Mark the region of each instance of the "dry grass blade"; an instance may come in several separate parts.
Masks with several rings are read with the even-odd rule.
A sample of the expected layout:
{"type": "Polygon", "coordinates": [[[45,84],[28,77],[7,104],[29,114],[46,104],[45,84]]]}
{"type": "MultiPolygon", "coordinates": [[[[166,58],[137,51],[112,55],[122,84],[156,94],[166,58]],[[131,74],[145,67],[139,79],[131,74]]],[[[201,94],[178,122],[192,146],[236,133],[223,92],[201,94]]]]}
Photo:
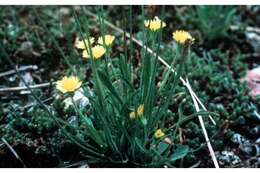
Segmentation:
{"type": "MultiPolygon", "coordinates": [[[[32,70],[36,70],[39,68],[35,65],[30,65],[22,67],[21,67],[17,69],[17,70],[21,72],[21,71],[32,70]]],[[[17,73],[16,72],[15,70],[11,70],[4,72],[0,73],[0,78],[6,76],[13,74],[17,73]]]]}
{"type": "MultiPolygon", "coordinates": [[[[4,92],[15,91],[25,90],[29,89],[25,86],[21,87],[14,87],[0,88],[0,92],[4,92]]],[[[52,84],[48,82],[46,83],[32,85],[28,86],[32,89],[41,88],[47,87],[51,85],[52,84]]]]}
{"type": "MultiPolygon", "coordinates": [[[[142,42],[131,36],[130,35],[130,34],[125,32],[121,29],[106,20],[104,20],[104,22],[105,24],[119,33],[123,35],[123,34],[130,39],[132,39],[134,43],[144,48],[151,54],[156,57],[157,57],[160,62],[174,73],[176,73],[174,69],[165,61],[152,50],[148,47],[145,46],[142,42]]],[[[189,91],[194,103],[197,113],[200,109],[199,108],[198,102],[204,110],[206,110],[205,106],[203,104],[192,89],[188,81],[185,81],[181,76],[180,79],[183,84],[189,91]]],[[[201,116],[200,115],[199,119],[201,127],[203,131],[204,136],[207,143],[208,148],[210,152],[211,157],[216,168],[219,168],[219,166],[211,144],[208,137],[206,129],[205,130],[204,122],[201,116]]],[[[88,10],[85,10],[86,14],[95,18],[95,20],[98,20],[98,17],[94,14],[88,10]]],[[[209,117],[213,124],[216,125],[216,124],[212,117],[210,115],[209,117]]]]}
{"type": "MultiPolygon", "coordinates": [[[[245,28],[245,31],[250,32],[254,32],[260,34],[260,28],[256,27],[252,27],[248,26],[245,28]]],[[[238,30],[242,28],[240,26],[232,25],[230,27],[231,30],[238,30]]]]}
{"type": "MultiPolygon", "coordinates": [[[[204,105],[194,92],[191,88],[190,92],[192,92],[189,94],[193,95],[197,102],[199,103],[203,110],[207,111],[206,107],[204,105]]],[[[212,117],[213,116],[209,116],[210,119],[213,124],[216,125],[216,123],[212,117]]]]}
{"type": "Polygon", "coordinates": [[[23,166],[25,169],[27,167],[23,161],[17,153],[9,143],[3,138],[0,139],[3,141],[3,142],[10,150],[13,154],[20,162],[23,166]]]}
{"type": "MultiPolygon", "coordinates": [[[[212,158],[214,164],[216,168],[220,168],[219,167],[215,154],[209,139],[204,123],[202,116],[199,116],[199,121],[204,134],[205,139],[212,158]]],[[[198,103],[196,99],[192,93],[192,90],[189,82],[187,78],[186,80],[186,85],[191,95],[196,111],[199,112],[200,110],[198,103]]]]}

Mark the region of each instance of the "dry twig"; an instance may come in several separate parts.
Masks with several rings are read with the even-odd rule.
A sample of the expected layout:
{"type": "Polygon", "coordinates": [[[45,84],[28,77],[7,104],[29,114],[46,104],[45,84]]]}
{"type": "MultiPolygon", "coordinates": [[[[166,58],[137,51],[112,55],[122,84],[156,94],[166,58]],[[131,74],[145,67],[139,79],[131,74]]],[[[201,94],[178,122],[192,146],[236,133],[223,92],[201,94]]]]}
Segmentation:
{"type": "MultiPolygon", "coordinates": [[[[32,70],[36,70],[39,68],[35,65],[27,65],[29,66],[24,66],[17,69],[17,70],[21,72],[21,71],[32,70]]],[[[0,73],[0,78],[6,76],[13,74],[17,73],[16,72],[15,70],[11,70],[4,72],[0,73]]]]}
{"type": "Polygon", "coordinates": [[[23,166],[25,169],[26,167],[26,166],[22,159],[20,157],[10,144],[3,138],[1,138],[2,142],[6,145],[13,154],[20,162],[23,166]]]}
{"type": "MultiPolygon", "coordinates": [[[[10,92],[17,91],[25,90],[29,89],[25,86],[21,87],[14,87],[0,88],[0,92],[8,92],[12,91],[10,92]]],[[[32,85],[29,86],[31,89],[42,88],[50,86],[51,83],[47,82],[49,83],[45,83],[32,85]]]]}
{"type": "Polygon", "coordinates": [[[248,32],[254,32],[260,34],[260,28],[247,26],[248,27],[243,28],[235,25],[231,25],[230,28],[232,30],[236,30],[243,29],[248,32]]]}
{"type": "MultiPolygon", "coordinates": [[[[204,123],[202,116],[199,116],[199,121],[205,137],[208,148],[214,164],[216,168],[220,168],[219,167],[215,154],[209,139],[204,123]]],[[[192,90],[189,82],[187,78],[186,80],[186,84],[187,88],[190,93],[197,112],[200,112],[200,109],[198,103],[196,99],[192,93],[193,92],[192,90]]]]}

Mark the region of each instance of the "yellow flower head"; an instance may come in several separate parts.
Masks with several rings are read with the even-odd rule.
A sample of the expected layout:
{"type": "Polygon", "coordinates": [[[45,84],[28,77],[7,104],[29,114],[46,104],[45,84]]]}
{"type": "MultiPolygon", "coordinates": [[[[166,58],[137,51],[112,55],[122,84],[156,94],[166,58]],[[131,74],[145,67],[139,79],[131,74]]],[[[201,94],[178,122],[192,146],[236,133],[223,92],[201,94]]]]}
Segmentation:
{"type": "Polygon", "coordinates": [[[155,138],[158,138],[156,139],[163,137],[165,135],[163,131],[161,129],[157,129],[155,133],[154,134],[155,138]]]}
{"type": "MultiPolygon", "coordinates": [[[[100,58],[105,54],[106,50],[103,46],[97,45],[91,48],[92,52],[93,58],[98,59],[100,58]]],[[[83,58],[88,58],[92,57],[90,55],[87,51],[88,50],[84,50],[82,54],[83,58]]]]}
{"type": "Polygon", "coordinates": [[[154,19],[150,20],[145,20],[144,23],[145,27],[151,29],[149,30],[155,31],[161,28],[164,28],[166,25],[166,23],[162,21],[156,16],[155,15],[154,19]]]}
{"type": "MultiPolygon", "coordinates": [[[[75,43],[75,47],[79,49],[86,49],[86,47],[87,45],[87,49],[89,47],[88,42],[88,40],[87,39],[81,40],[80,41],[78,37],[77,36],[75,43]],[[85,45],[86,43],[86,46],[85,45]]],[[[94,42],[94,38],[92,37],[89,38],[91,44],[95,43],[94,42]]]]}
{"type": "Polygon", "coordinates": [[[174,32],[173,33],[173,39],[177,42],[181,44],[183,44],[188,40],[194,41],[194,39],[190,34],[190,33],[183,30],[178,30],[174,32]]]}
{"type": "Polygon", "coordinates": [[[133,119],[137,117],[141,117],[143,115],[144,111],[144,105],[143,104],[141,105],[137,108],[137,116],[135,111],[134,113],[134,111],[129,114],[130,119],[133,119]]]}
{"type": "Polygon", "coordinates": [[[137,114],[138,116],[142,116],[144,112],[144,105],[143,104],[139,106],[137,110],[137,114]]]}
{"type": "Polygon", "coordinates": [[[134,119],[135,117],[135,112],[131,112],[129,115],[130,119],[134,119]]]}
{"type": "Polygon", "coordinates": [[[105,35],[104,38],[104,42],[103,41],[103,37],[99,37],[98,42],[100,45],[105,45],[102,43],[106,42],[105,43],[106,46],[110,46],[113,42],[115,38],[115,36],[111,35],[105,35]]]}
{"type": "Polygon", "coordinates": [[[68,76],[66,76],[61,79],[62,80],[57,81],[56,86],[57,89],[63,93],[69,92],[73,92],[78,89],[81,85],[82,83],[79,79],[79,78],[75,76],[66,77],[68,76]]]}

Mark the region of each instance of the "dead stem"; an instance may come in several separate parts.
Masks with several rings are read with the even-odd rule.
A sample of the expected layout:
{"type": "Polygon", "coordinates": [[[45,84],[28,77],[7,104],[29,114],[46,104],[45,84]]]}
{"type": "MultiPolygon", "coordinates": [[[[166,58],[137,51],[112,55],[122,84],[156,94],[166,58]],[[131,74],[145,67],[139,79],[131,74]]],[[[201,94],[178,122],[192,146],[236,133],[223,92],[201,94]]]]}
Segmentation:
{"type": "MultiPolygon", "coordinates": [[[[32,70],[36,70],[39,68],[35,65],[27,65],[29,66],[24,66],[16,69],[21,72],[21,71],[32,70]]],[[[17,73],[16,72],[15,70],[11,70],[4,72],[0,73],[0,78],[6,76],[13,74],[17,73]]]]}
{"type": "Polygon", "coordinates": [[[3,141],[3,142],[9,149],[12,153],[20,162],[23,166],[25,169],[27,167],[23,161],[17,153],[9,143],[3,138],[0,139],[3,141]]]}
{"type": "MultiPolygon", "coordinates": [[[[16,91],[25,90],[29,89],[25,86],[21,87],[14,87],[0,88],[0,92],[9,92],[16,91]]],[[[51,83],[47,82],[49,83],[45,83],[32,85],[28,86],[32,89],[41,88],[47,87],[51,85],[51,83]]]]}
{"type": "MultiPolygon", "coordinates": [[[[251,27],[249,26],[243,29],[248,32],[254,32],[260,34],[260,28],[255,27],[251,27]]],[[[231,25],[230,28],[232,30],[237,30],[242,29],[244,28],[235,25],[231,25]]]]}
{"type": "MultiPolygon", "coordinates": [[[[199,116],[199,121],[204,134],[205,139],[212,158],[214,164],[216,168],[220,168],[219,167],[215,154],[209,139],[205,126],[202,116],[199,116]]],[[[191,95],[195,108],[197,112],[200,112],[200,109],[198,103],[196,99],[192,93],[192,90],[189,82],[187,78],[186,80],[186,84],[187,88],[191,95]]]]}

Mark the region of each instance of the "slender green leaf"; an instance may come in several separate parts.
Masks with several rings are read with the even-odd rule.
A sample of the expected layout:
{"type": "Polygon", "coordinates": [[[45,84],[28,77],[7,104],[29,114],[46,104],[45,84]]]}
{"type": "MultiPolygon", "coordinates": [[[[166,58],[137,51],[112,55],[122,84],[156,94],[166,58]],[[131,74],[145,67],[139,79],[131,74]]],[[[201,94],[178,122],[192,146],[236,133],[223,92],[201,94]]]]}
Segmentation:
{"type": "Polygon", "coordinates": [[[185,145],[182,145],[178,146],[178,147],[170,157],[171,161],[176,161],[176,160],[184,158],[188,153],[189,151],[189,147],[185,145]]]}

